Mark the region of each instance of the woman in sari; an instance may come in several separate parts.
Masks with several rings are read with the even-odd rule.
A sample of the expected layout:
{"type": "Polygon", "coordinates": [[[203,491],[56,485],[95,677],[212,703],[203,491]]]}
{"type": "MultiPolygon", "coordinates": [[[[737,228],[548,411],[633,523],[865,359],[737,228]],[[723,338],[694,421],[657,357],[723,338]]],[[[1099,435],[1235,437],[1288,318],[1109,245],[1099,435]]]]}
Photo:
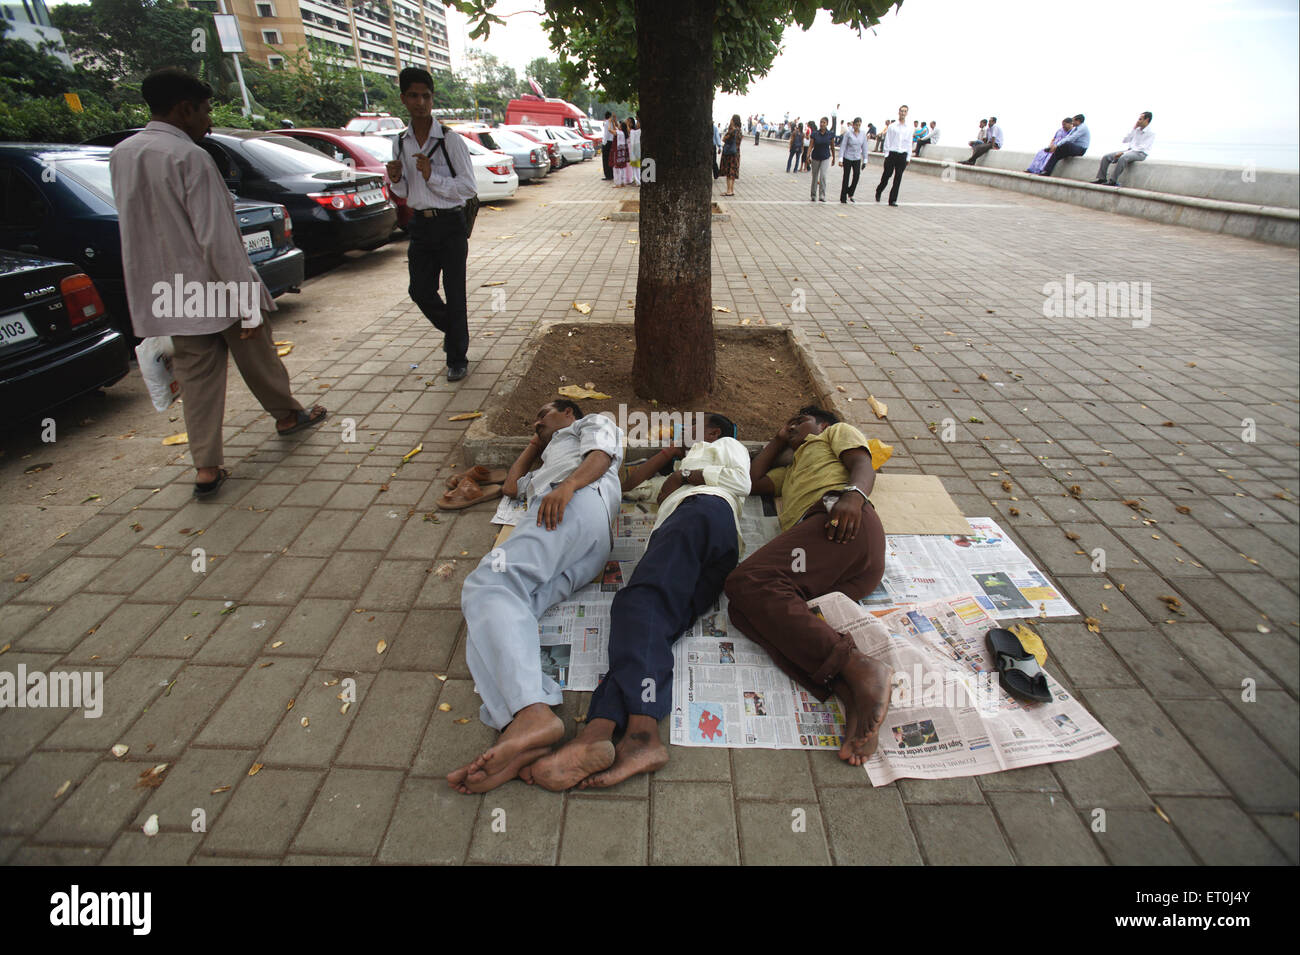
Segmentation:
{"type": "MultiPolygon", "coordinates": [[[[1026,172],[1035,174],[1041,173],[1051,155],[1050,148],[1044,148],[1037,153],[1026,172]]],[[[1051,145],[1055,146],[1073,127],[1073,119],[1067,116],[1062,122],[1061,128],[1056,131],[1051,145]]]]}
{"type": "Polygon", "coordinates": [[[721,175],[726,177],[726,191],[723,196],[734,196],[734,183],[739,174],[740,157],[739,152],[743,133],[738,114],[732,117],[731,123],[723,137],[723,143],[721,161],[719,167],[721,175]]]}
{"type": "Polygon", "coordinates": [[[622,187],[630,181],[629,166],[628,127],[627,122],[624,121],[618,124],[615,143],[613,167],[614,175],[614,184],[616,188],[622,187]]]}

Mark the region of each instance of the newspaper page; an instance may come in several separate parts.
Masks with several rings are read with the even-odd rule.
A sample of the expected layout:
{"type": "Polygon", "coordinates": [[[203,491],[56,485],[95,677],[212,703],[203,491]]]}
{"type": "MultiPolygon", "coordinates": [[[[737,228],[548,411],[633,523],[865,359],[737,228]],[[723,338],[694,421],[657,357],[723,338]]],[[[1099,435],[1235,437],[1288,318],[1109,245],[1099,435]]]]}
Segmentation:
{"type": "Polygon", "coordinates": [[[894,669],[890,708],[879,736],[879,747],[864,769],[876,787],[899,778],[934,779],[983,774],[1045,763],[1076,760],[1119,744],[1081,704],[1048,675],[1052,703],[1023,704],[1003,692],[984,640],[987,629],[998,625],[973,595],[957,596],[875,618],[841,594],[831,594],[810,602],[832,626],[851,634],[860,649],[894,669]]]}
{"type": "Polygon", "coordinates": [[[967,518],[972,530],[970,535],[888,535],[885,575],[879,588],[860,602],[865,607],[878,615],[905,607],[969,593],[989,615],[1004,619],[1010,618],[1074,616],[1078,612],[990,517],[967,518]]]}
{"type": "Polygon", "coordinates": [[[729,623],[724,595],[675,645],[670,740],[675,745],[736,748],[837,749],[843,742],[844,717],[837,698],[821,703],[776,666],[763,648],[745,637],[729,623]]]}

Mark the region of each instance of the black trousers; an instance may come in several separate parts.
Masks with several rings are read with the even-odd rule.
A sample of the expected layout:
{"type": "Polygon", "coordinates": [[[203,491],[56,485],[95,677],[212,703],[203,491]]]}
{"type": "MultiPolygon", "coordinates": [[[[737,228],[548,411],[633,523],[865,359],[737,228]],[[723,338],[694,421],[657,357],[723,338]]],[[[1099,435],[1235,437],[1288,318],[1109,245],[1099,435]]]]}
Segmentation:
{"type": "Polygon", "coordinates": [[[1066,158],[1080,156],[1084,154],[1086,150],[1080,147],[1075,143],[1066,143],[1058,146],[1051,154],[1043,170],[1043,175],[1050,176],[1055,166],[1059,160],[1066,158]]]}
{"type": "Polygon", "coordinates": [[[855,195],[861,172],[862,160],[843,160],[843,171],[841,188],[840,201],[845,202],[847,198],[855,195]],[[850,185],[850,173],[853,179],[850,185]]]}
{"type": "Polygon", "coordinates": [[[994,148],[994,144],[986,142],[980,143],[972,147],[972,154],[963,164],[973,165],[975,161],[994,148]]]}
{"type": "Polygon", "coordinates": [[[602,155],[602,162],[604,177],[607,180],[613,180],[613,174],[611,160],[611,154],[613,146],[613,142],[604,142],[601,149],[602,155]]]}
{"type": "Polygon", "coordinates": [[[409,295],[433,326],[444,333],[444,347],[448,367],[466,364],[469,339],[467,316],[466,269],[468,242],[463,215],[449,215],[426,218],[417,211],[407,227],[410,238],[408,250],[409,295]],[[440,277],[446,301],[438,292],[440,277]]]}
{"type": "Polygon", "coordinates": [[[712,164],[713,177],[716,181],[720,176],[720,171],[718,159],[718,149],[716,146],[713,151],[712,164]]]}
{"type": "Polygon", "coordinates": [[[877,202],[892,174],[893,184],[890,193],[889,200],[890,204],[896,203],[902,176],[907,164],[908,154],[904,152],[891,151],[886,155],[883,173],[876,190],[876,196],[877,202]]]}

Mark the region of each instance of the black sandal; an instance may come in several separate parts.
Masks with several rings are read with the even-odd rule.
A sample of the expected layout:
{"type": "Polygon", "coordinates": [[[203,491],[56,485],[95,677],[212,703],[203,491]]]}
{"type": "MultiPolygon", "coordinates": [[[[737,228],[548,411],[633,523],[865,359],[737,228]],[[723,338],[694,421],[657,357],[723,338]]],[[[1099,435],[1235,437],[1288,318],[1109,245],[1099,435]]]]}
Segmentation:
{"type": "Polygon", "coordinates": [[[1030,703],[1042,703],[1051,702],[1053,698],[1048,687],[1046,676],[1033,654],[1027,651],[1014,633],[1004,628],[993,628],[986,632],[986,643],[992,655],[1002,688],[1011,696],[1020,701],[1030,703]]]}
{"type": "Polygon", "coordinates": [[[209,482],[196,482],[194,486],[194,497],[197,499],[203,499],[211,497],[217,493],[231,473],[228,469],[223,467],[219,469],[218,477],[214,480],[209,482]]]}
{"type": "Polygon", "coordinates": [[[322,407],[320,415],[312,417],[311,411],[302,408],[296,412],[296,423],[291,427],[284,430],[276,429],[278,434],[282,436],[287,436],[303,430],[317,426],[327,418],[329,412],[322,407]]]}

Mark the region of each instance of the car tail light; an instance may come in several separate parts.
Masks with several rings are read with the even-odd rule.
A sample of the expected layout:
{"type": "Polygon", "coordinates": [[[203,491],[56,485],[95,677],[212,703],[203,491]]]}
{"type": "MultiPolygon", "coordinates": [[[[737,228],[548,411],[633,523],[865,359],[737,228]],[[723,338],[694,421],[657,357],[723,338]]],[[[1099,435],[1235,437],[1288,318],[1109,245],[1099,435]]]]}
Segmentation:
{"type": "Polygon", "coordinates": [[[541,160],[538,152],[535,150],[530,153],[530,163],[534,165],[539,164],[541,160]]]}
{"type": "Polygon", "coordinates": [[[284,225],[284,234],[286,242],[292,240],[293,229],[291,217],[286,206],[280,206],[283,215],[284,225]]]}
{"type": "Polygon", "coordinates": [[[507,175],[511,170],[511,166],[503,164],[501,165],[490,165],[487,167],[488,171],[495,175],[502,176],[507,175]]]}
{"type": "Polygon", "coordinates": [[[61,282],[61,290],[70,325],[74,327],[102,316],[106,311],[102,300],[91,279],[85,273],[79,273],[64,278],[61,282]]]}
{"type": "Polygon", "coordinates": [[[323,193],[309,194],[309,196],[322,206],[339,210],[350,208],[355,208],[362,205],[356,193],[349,193],[335,192],[333,193],[323,193]]]}

